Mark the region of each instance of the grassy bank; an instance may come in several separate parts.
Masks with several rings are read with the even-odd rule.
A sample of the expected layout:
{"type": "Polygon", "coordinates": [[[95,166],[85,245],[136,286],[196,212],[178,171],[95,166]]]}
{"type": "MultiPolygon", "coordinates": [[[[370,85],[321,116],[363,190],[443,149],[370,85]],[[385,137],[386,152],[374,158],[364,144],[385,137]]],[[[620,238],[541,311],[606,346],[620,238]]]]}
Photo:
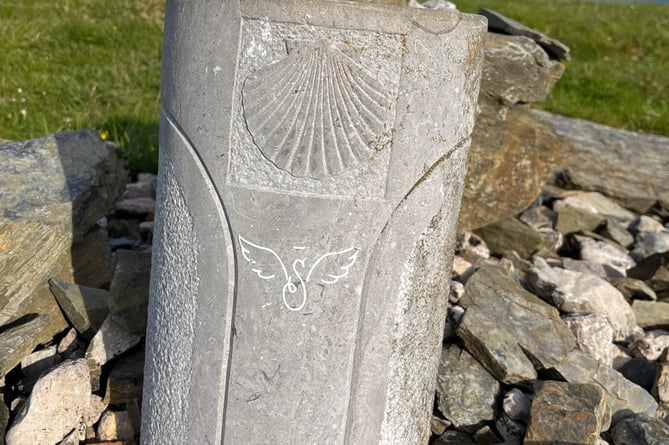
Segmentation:
{"type": "Polygon", "coordinates": [[[137,169],[156,170],[163,7],[163,0],[117,0],[112,2],[99,0],[0,0],[0,27],[3,31],[0,40],[0,138],[19,140],[37,137],[64,130],[94,128],[121,144],[137,169]]]}
{"type": "Polygon", "coordinates": [[[567,44],[571,48],[572,60],[568,62],[566,71],[543,108],[569,116],[578,117],[632,130],[669,135],[669,5],[651,4],[605,3],[562,0],[455,0],[460,9],[469,12],[475,12],[482,7],[496,10],[567,44]]]}
{"type": "MultiPolygon", "coordinates": [[[[3,31],[0,41],[0,138],[22,140],[70,129],[95,128],[120,143],[137,168],[143,170],[156,170],[160,61],[163,7],[163,0],[118,0],[114,2],[98,0],[0,0],[0,27],[3,31]]],[[[545,108],[556,112],[635,130],[669,135],[669,58],[665,55],[669,44],[669,5],[588,3],[565,0],[455,0],[462,10],[476,12],[480,6],[492,8],[561,40],[571,47],[573,58],[545,108]]]]}

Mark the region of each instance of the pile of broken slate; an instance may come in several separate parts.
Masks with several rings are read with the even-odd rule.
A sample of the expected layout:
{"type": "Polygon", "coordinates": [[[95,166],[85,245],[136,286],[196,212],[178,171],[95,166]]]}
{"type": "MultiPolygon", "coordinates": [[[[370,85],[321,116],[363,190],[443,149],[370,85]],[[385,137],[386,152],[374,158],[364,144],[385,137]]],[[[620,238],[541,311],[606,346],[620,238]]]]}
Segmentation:
{"type": "MultiPolygon", "coordinates": [[[[443,349],[436,384],[431,445],[552,444],[646,445],[669,443],[669,179],[669,138],[638,134],[530,109],[530,104],[543,101],[563,72],[568,53],[561,44],[490,11],[483,11],[495,29],[486,36],[484,70],[460,221],[443,349]]],[[[129,174],[117,148],[91,131],[77,131],[21,142],[0,144],[0,445],[136,444],[139,438],[147,302],[156,177],[148,174],[129,174]]]]}

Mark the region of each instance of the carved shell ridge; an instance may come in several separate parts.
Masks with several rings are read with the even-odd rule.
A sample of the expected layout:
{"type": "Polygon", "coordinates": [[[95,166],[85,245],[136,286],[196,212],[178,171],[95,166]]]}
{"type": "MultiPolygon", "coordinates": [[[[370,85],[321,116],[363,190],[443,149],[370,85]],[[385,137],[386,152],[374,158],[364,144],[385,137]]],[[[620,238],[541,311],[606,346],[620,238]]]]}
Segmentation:
{"type": "Polygon", "coordinates": [[[311,43],[289,52],[288,56],[277,62],[259,69],[246,79],[242,89],[242,103],[246,124],[254,142],[264,156],[278,167],[294,176],[321,179],[358,167],[391,142],[392,137],[389,119],[391,104],[386,88],[356,61],[341,49],[329,42],[311,43]]]}

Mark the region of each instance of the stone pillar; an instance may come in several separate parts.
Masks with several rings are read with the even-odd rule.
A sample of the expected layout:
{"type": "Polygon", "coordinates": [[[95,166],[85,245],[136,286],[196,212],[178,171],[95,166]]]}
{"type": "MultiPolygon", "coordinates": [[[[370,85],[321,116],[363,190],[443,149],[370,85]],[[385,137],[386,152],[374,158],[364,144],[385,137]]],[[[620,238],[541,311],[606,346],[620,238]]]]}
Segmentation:
{"type": "Polygon", "coordinates": [[[427,442],[435,378],[446,308],[453,243],[479,83],[485,20],[475,16],[364,3],[308,0],[167,1],[161,117],[161,158],[147,346],[142,444],[307,445],[422,445],[427,442]]]}

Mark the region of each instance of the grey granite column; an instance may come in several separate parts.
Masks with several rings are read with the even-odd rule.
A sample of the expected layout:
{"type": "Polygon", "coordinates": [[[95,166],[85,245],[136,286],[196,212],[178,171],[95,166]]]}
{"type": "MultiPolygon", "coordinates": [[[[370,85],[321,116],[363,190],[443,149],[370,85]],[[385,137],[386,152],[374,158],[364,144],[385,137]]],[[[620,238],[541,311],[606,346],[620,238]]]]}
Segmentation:
{"type": "Polygon", "coordinates": [[[447,298],[449,272],[467,152],[477,98],[485,23],[482,18],[454,13],[348,2],[305,0],[167,1],[162,97],[159,193],[148,333],[142,432],[142,444],[307,445],[422,445],[426,443],[447,298]]]}

